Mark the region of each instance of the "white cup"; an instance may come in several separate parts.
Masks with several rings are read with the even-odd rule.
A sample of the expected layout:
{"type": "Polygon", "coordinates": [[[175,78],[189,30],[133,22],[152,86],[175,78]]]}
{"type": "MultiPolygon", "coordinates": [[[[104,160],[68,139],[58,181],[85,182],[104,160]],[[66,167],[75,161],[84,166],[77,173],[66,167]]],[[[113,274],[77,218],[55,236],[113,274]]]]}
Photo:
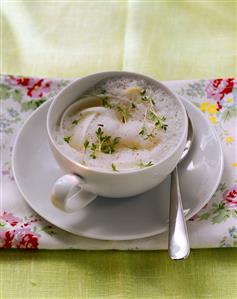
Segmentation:
{"type": "Polygon", "coordinates": [[[149,77],[140,74],[122,71],[113,71],[109,72],[101,72],[77,79],[67,86],[55,97],[50,106],[47,117],[47,129],[50,147],[56,160],[61,168],[67,172],[68,174],[58,179],[52,188],[52,201],[55,206],[65,211],[74,211],[84,207],[90,202],[95,199],[97,195],[114,198],[119,198],[133,196],[144,192],[154,187],[160,183],[170,174],[177,164],[181,156],[184,149],[187,137],[188,121],[186,111],[181,101],[173,92],[160,82],[149,77]],[[150,167],[141,169],[133,169],[122,172],[113,172],[106,170],[99,171],[81,164],[75,161],[69,156],[62,152],[54,138],[54,130],[64,111],[82,95],[86,91],[96,85],[99,81],[116,76],[129,76],[144,80],[145,82],[150,83],[167,92],[177,103],[183,116],[183,133],[179,141],[172,151],[162,160],[150,167]]]}

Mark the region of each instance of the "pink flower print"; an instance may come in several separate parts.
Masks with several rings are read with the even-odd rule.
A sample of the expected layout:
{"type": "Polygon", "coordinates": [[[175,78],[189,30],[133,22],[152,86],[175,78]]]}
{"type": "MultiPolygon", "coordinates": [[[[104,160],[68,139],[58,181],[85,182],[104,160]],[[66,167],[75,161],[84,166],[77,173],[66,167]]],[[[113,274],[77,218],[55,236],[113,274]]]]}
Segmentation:
{"type": "MultiPolygon", "coordinates": [[[[14,181],[14,177],[11,172],[11,168],[9,166],[5,169],[4,169],[1,171],[3,176],[7,176],[11,181],[14,181]]],[[[0,216],[1,218],[1,214],[0,216]]]]}
{"type": "Polygon", "coordinates": [[[5,232],[4,228],[0,225],[0,248],[3,248],[5,233],[5,232]]]}
{"type": "MultiPolygon", "coordinates": [[[[10,171],[8,170],[2,170],[2,175],[9,176],[10,175],[10,171]]],[[[13,180],[13,179],[12,178],[12,180],[13,180]]]]}
{"type": "Polygon", "coordinates": [[[228,190],[223,193],[223,201],[227,207],[228,206],[230,208],[237,208],[237,184],[232,187],[232,188],[228,190]]]}
{"type": "Polygon", "coordinates": [[[38,239],[38,235],[32,232],[30,228],[25,228],[21,229],[18,229],[3,231],[0,234],[0,243],[2,248],[16,248],[33,249],[37,249],[39,244],[38,239]]]}
{"type": "Polygon", "coordinates": [[[36,81],[33,85],[27,88],[27,95],[32,98],[41,98],[44,94],[45,93],[49,92],[51,90],[51,86],[52,82],[48,81],[44,81],[44,79],[39,79],[41,80],[36,81]]]}
{"type": "Polygon", "coordinates": [[[38,248],[38,235],[33,232],[29,226],[29,223],[23,223],[19,229],[18,227],[15,231],[14,243],[16,248],[30,248],[34,249],[38,248]]]}
{"type": "Polygon", "coordinates": [[[39,244],[38,241],[38,237],[34,234],[31,232],[30,233],[24,234],[20,240],[20,241],[16,246],[17,248],[32,249],[37,249],[39,244]]]}
{"type": "Polygon", "coordinates": [[[217,105],[216,110],[219,111],[222,109],[222,106],[218,100],[216,103],[217,105]]]}
{"type": "Polygon", "coordinates": [[[0,216],[0,224],[1,228],[0,233],[0,248],[16,248],[33,249],[37,249],[39,244],[39,239],[40,235],[35,232],[35,228],[32,229],[31,225],[38,220],[29,216],[28,221],[15,216],[11,213],[7,212],[3,212],[0,216]]]}
{"type": "Polygon", "coordinates": [[[30,78],[18,77],[12,76],[8,76],[6,79],[6,81],[12,85],[25,87],[30,86],[33,84],[34,80],[35,79],[30,78]]]}
{"type": "Polygon", "coordinates": [[[8,223],[13,227],[17,225],[18,223],[22,221],[22,219],[19,219],[21,218],[15,216],[11,213],[8,213],[4,211],[3,214],[0,214],[0,223],[1,221],[2,220],[7,223],[8,223]]]}
{"type": "Polygon", "coordinates": [[[26,94],[31,98],[39,98],[43,97],[44,93],[49,93],[47,92],[51,91],[52,85],[52,81],[47,80],[43,79],[27,78],[22,77],[8,76],[6,79],[7,83],[16,87],[23,89],[25,89],[26,94]]]}
{"type": "Polygon", "coordinates": [[[222,107],[222,106],[220,102],[223,99],[225,95],[231,93],[233,89],[235,82],[234,78],[231,78],[227,79],[218,79],[210,81],[210,82],[206,88],[207,97],[210,99],[214,99],[217,103],[217,110],[219,111],[222,107]]]}
{"type": "Polygon", "coordinates": [[[6,231],[3,237],[3,243],[2,248],[6,248],[7,249],[12,248],[14,237],[15,235],[13,231],[6,231]]]}

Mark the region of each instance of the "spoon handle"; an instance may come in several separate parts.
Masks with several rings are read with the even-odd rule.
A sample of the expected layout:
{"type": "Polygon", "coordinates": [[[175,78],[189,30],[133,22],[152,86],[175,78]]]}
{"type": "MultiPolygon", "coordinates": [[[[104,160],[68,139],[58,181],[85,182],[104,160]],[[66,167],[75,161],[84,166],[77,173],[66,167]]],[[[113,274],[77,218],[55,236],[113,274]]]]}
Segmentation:
{"type": "Polygon", "coordinates": [[[178,172],[176,167],[171,175],[171,187],[170,200],[169,223],[169,242],[168,246],[169,254],[170,258],[174,260],[179,260],[187,258],[189,256],[190,250],[189,242],[186,224],[181,198],[179,183],[178,172]]]}

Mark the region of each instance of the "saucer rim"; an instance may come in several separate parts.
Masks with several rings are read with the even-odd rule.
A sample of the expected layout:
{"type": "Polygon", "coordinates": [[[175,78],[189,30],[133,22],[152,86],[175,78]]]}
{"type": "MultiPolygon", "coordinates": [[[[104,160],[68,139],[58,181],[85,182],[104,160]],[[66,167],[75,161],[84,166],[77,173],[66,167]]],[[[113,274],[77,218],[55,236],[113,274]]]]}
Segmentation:
{"type": "MultiPolygon", "coordinates": [[[[18,140],[20,139],[22,133],[30,120],[46,106],[50,106],[52,100],[49,100],[44,103],[29,116],[26,120],[21,128],[17,134],[13,147],[11,163],[12,163],[12,169],[16,184],[20,192],[24,199],[31,208],[39,215],[44,219],[55,226],[59,228],[76,236],[84,237],[94,239],[100,240],[115,241],[124,241],[133,240],[151,237],[157,235],[164,233],[168,231],[168,225],[164,228],[158,229],[149,233],[137,234],[131,234],[128,236],[115,237],[117,236],[110,237],[102,236],[98,236],[92,233],[82,233],[84,232],[77,233],[67,229],[61,225],[56,224],[46,216],[46,217],[40,212],[35,209],[32,204],[23,191],[21,187],[16,174],[15,163],[16,152],[18,140]]],[[[189,210],[185,217],[186,221],[193,217],[196,214],[203,208],[203,206],[209,202],[216,190],[220,182],[223,172],[224,164],[224,160],[223,151],[219,137],[214,129],[208,121],[203,115],[201,111],[190,101],[186,99],[182,95],[177,95],[185,102],[189,105],[192,105],[192,109],[195,109],[201,117],[206,123],[209,127],[218,144],[220,151],[220,168],[218,177],[215,184],[209,193],[205,200],[199,201],[197,205],[193,209],[191,214],[189,210]]]]}

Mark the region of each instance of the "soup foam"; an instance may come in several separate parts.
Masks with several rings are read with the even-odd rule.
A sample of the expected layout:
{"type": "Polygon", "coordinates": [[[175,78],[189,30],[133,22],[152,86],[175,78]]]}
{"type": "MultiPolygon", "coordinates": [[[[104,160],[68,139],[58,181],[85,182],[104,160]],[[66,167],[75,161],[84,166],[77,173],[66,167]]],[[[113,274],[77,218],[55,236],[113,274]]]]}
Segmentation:
{"type": "Polygon", "coordinates": [[[183,132],[183,125],[182,112],[180,106],[170,94],[164,90],[143,80],[127,77],[116,77],[102,81],[82,95],[78,100],[66,110],[55,129],[54,137],[62,152],[72,159],[84,165],[97,170],[116,171],[127,171],[133,169],[152,166],[162,160],[170,154],[179,142],[183,132]]]}

